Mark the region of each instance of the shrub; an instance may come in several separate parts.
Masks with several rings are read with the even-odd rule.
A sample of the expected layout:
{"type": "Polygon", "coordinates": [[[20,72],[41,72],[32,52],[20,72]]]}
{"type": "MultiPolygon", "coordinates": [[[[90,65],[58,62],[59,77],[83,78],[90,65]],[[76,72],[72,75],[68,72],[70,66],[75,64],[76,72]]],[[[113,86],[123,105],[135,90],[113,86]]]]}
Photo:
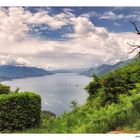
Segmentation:
{"type": "Polygon", "coordinates": [[[89,97],[89,98],[98,96],[98,91],[102,88],[104,89],[104,93],[105,97],[103,105],[104,104],[110,103],[112,102],[117,103],[118,101],[118,96],[121,94],[129,94],[129,92],[128,91],[135,88],[135,84],[138,83],[140,83],[140,60],[137,60],[132,63],[128,64],[128,65],[111,72],[99,77],[95,76],[93,77],[93,81],[90,82],[86,88],[90,96],[89,97]]]}
{"type": "Polygon", "coordinates": [[[39,126],[40,122],[41,103],[41,100],[40,96],[33,93],[27,92],[23,92],[25,93],[16,93],[5,95],[6,94],[0,95],[0,131],[7,130],[18,130],[26,128],[35,127],[35,126],[39,126]]]}
{"type": "Polygon", "coordinates": [[[93,76],[93,81],[90,82],[89,84],[86,86],[86,88],[85,88],[88,91],[89,95],[92,95],[96,93],[98,89],[100,89],[102,86],[103,85],[102,83],[104,82],[101,79],[101,78],[94,74],[93,76]],[[94,82],[93,81],[94,81],[94,82]]]}
{"type": "Polygon", "coordinates": [[[10,92],[10,86],[8,86],[0,84],[0,94],[9,94],[10,92]]]}

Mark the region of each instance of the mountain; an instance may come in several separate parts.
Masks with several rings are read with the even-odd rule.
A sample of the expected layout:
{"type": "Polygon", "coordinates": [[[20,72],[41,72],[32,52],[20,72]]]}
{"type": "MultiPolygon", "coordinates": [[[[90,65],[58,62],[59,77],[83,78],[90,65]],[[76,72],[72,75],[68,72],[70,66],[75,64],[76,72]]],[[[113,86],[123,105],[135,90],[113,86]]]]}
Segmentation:
{"type": "Polygon", "coordinates": [[[81,73],[87,70],[87,68],[75,68],[71,69],[61,69],[53,70],[50,72],[57,73],[81,73]]]}
{"type": "Polygon", "coordinates": [[[96,74],[96,68],[89,68],[89,69],[81,73],[78,74],[83,75],[85,75],[91,77],[95,72],[96,74]]]}
{"type": "Polygon", "coordinates": [[[79,74],[81,75],[92,76],[94,74],[98,75],[102,75],[108,72],[112,71],[125,65],[133,61],[135,59],[129,59],[125,61],[121,61],[113,65],[105,64],[102,65],[96,68],[90,68],[87,70],[79,74]]]}
{"type": "Polygon", "coordinates": [[[53,72],[50,72],[43,69],[34,67],[20,66],[5,65],[1,65],[0,68],[0,81],[7,80],[9,80],[19,78],[29,77],[40,76],[53,74],[53,72]]]}

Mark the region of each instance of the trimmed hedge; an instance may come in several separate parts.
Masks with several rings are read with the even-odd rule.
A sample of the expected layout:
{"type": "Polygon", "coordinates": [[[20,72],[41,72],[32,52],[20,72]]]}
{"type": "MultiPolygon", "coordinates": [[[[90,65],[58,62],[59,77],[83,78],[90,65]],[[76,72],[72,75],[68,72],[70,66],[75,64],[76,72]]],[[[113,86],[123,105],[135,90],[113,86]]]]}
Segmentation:
{"type": "Polygon", "coordinates": [[[41,100],[40,96],[30,92],[26,92],[22,93],[18,93],[6,94],[0,95],[0,131],[7,130],[12,130],[10,131],[17,130],[22,130],[20,129],[35,127],[40,125],[40,121],[41,105],[41,100]]]}
{"type": "Polygon", "coordinates": [[[8,86],[0,84],[0,94],[9,94],[10,92],[10,86],[8,86]]]}

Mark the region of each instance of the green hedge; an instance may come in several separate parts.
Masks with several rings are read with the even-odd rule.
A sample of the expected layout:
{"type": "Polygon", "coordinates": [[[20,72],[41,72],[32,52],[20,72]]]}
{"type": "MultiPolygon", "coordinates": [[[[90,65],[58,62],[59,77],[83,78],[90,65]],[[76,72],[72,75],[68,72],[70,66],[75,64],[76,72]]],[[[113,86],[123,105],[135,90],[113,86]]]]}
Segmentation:
{"type": "Polygon", "coordinates": [[[0,84],[0,94],[9,94],[10,92],[10,86],[8,86],[0,84]]]}
{"type": "Polygon", "coordinates": [[[23,92],[25,93],[17,93],[7,94],[0,95],[0,131],[7,130],[18,130],[26,128],[30,128],[32,127],[39,126],[40,122],[41,104],[41,100],[40,96],[33,93],[27,92],[23,92]]]}

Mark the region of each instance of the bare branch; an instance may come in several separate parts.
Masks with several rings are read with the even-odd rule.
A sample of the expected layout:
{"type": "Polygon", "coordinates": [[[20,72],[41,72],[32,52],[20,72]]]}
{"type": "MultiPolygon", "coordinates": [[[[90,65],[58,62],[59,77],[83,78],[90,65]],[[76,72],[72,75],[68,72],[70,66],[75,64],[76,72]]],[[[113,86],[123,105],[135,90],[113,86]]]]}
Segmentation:
{"type": "MultiPolygon", "coordinates": [[[[138,50],[138,52],[136,56],[138,58],[140,58],[140,45],[135,44],[135,42],[131,43],[133,44],[127,43],[127,44],[132,47],[133,47],[132,51],[131,52],[127,52],[130,54],[134,52],[136,50],[138,50]]],[[[137,26],[136,23],[137,22],[128,21],[134,26],[135,32],[136,30],[137,35],[140,35],[140,31],[137,26]]]]}
{"type": "Polygon", "coordinates": [[[140,52],[135,56],[138,58],[140,58],[140,52]]]}
{"type": "Polygon", "coordinates": [[[136,23],[131,21],[130,22],[134,27],[138,35],[140,35],[140,32],[138,28],[137,27],[136,23]]]}
{"type": "Polygon", "coordinates": [[[135,45],[135,41],[133,44],[128,43],[126,43],[132,47],[136,47],[130,52],[128,52],[129,54],[134,52],[136,50],[140,48],[140,45],[135,45]]]}
{"type": "Polygon", "coordinates": [[[134,52],[136,49],[140,48],[140,46],[135,48],[130,52],[128,52],[129,54],[134,52]]]}
{"type": "Polygon", "coordinates": [[[131,46],[131,47],[135,47],[139,48],[140,46],[140,45],[135,45],[135,41],[133,44],[131,44],[127,42],[127,44],[131,46]]]}

